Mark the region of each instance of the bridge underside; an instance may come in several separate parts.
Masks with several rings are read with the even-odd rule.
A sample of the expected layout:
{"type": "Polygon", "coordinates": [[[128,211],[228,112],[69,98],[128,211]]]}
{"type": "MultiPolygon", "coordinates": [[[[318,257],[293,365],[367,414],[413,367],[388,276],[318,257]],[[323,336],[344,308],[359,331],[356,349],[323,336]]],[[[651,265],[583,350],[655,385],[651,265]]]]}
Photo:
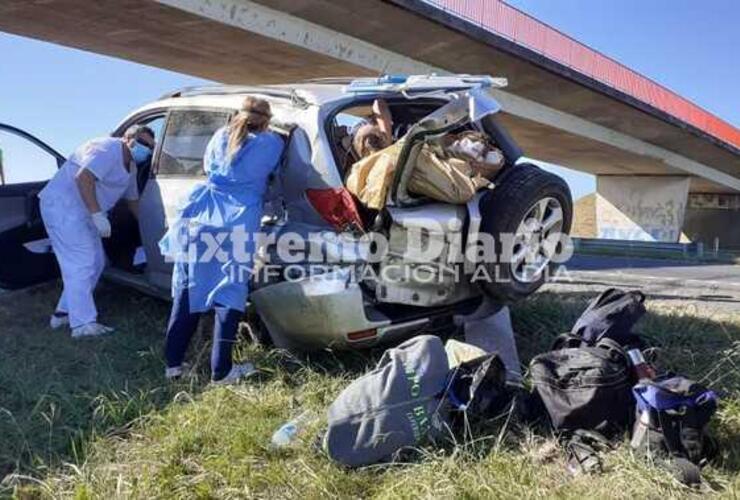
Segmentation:
{"type": "Polygon", "coordinates": [[[508,127],[529,156],[599,175],[683,175],[691,177],[690,192],[732,192],[740,189],[740,157],[733,148],[685,125],[652,114],[619,100],[609,89],[593,90],[580,82],[521,59],[506,43],[480,33],[464,33],[441,23],[456,24],[453,18],[431,20],[411,11],[414,1],[349,0],[334,2],[320,0],[103,0],[6,0],[0,4],[0,30],[228,83],[283,83],[315,77],[377,74],[382,71],[418,72],[436,70],[506,76],[511,84],[501,96],[508,127]]]}
{"type": "MultiPolygon", "coordinates": [[[[597,175],[599,199],[596,216],[599,234],[634,233],[640,238],[675,240],[686,216],[692,238],[711,242],[726,235],[727,225],[706,222],[721,220],[703,205],[686,208],[697,195],[736,202],[740,186],[740,150],[692,126],[587,77],[417,0],[112,0],[6,0],[0,3],[0,30],[226,83],[287,83],[315,77],[440,72],[487,74],[509,78],[509,88],[495,93],[504,107],[503,120],[528,156],[597,175]]],[[[737,214],[736,209],[720,211],[722,216],[737,214]]]]}

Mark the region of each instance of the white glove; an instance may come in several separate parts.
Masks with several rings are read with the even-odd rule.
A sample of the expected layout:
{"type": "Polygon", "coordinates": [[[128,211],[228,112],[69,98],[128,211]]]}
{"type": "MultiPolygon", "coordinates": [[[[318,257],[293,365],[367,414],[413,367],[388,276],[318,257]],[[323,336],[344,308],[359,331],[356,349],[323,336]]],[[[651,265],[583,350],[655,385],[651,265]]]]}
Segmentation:
{"type": "Polygon", "coordinates": [[[106,214],[103,212],[97,212],[92,214],[92,221],[96,228],[101,238],[107,238],[111,236],[111,225],[108,219],[106,214]]]}

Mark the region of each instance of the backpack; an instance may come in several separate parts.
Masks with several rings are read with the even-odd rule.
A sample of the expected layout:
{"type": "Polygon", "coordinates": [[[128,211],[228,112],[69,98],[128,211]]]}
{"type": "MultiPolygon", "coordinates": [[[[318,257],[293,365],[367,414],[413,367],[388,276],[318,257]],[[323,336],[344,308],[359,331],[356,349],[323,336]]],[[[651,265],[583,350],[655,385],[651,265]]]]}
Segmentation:
{"type": "Polygon", "coordinates": [[[328,428],[324,437],[323,446],[328,455],[337,462],[352,467],[357,467],[390,460],[400,451],[440,437],[445,431],[448,421],[448,407],[442,399],[448,378],[449,368],[446,351],[440,337],[423,335],[411,339],[385,352],[374,369],[350,383],[329,407],[327,412],[328,428]]]}
{"type": "Polygon", "coordinates": [[[591,302],[576,322],[572,329],[571,334],[582,339],[589,344],[594,344],[604,337],[609,338],[623,346],[640,344],[639,338],[631,332],[631,327],[647,312],[644,305],[645,295],[639,291],[625,291],[614,288],[609,288],[603,292],[591,302]]]}
{"type": "Polygon", "coordinates": [[[442,340],[438,336],[422,335],[411,339],[384,353],[375,369],[357,379],[344,389],[330,406],[327,413],[328,427],[323,442],[324,449],[333,460],[352,468],[397,459],[404,450],[450,435],[463,416],[487,418],[495,415],[512,399],[506,381],[506,368],[497,354],[488,354],[464,362],[451,370],[442,340]]]}
{"type": "Polygon", "coordinates": [[[710,457],[716,452],[716,448],[707,431],[707,426],[717,407],[717,394],[700,384],[681,376],[668,375],[649,381],[643,381],[634,386],[633,391],[636,402],[636,416],[631,443],[632,448],[650,457],[673,457],[684,458],[695,464],[699,464],[710,457]]]}
{"type": "Polygon", "coordinates": [[[546,411],[553,429],[560,432],[571,433],[580,429],[598,431],[609,438],[627,429],[632,419],[634,403],[631,390],[634,381],[628,357],[620,345],[608,338],[603,338],[591,346],[569,334],[555,342],[560,348],[536,356],[530,363],[530,374],[534,389],[546,411]]]}
{"type": "Polygon", "coordinates": [[[570,433],[580,429],[600,432],[607,437],[612,437],[629,428],[632,421],[634,403],[631,388],[635,381],[632,367],[624,347],[641,344],[640,338],[630,330],[645,312],[645,295],[638,291],[624,291],[611,287],[592,300],[576,322],[570,333],[560,335],[554,342],[551,351],[536,356],[530,363],[530,373],[536,395],[545,409],[554,430],[570,433]]]}

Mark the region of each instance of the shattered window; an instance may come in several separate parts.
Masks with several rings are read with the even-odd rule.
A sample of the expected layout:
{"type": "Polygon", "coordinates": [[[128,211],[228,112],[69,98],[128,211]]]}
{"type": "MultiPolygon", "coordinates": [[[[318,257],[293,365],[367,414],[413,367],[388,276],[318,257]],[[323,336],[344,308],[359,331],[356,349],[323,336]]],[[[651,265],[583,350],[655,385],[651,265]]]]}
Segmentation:
{"type": "Polygon", "coordinates": [[[177,110],[170,112],[158,165],[158,175],[197,176],[204,176],[203,165],[203,157],[208,143],[215,132],[227,123],[229,116],[228,112],[196,110],[177,110]]]}

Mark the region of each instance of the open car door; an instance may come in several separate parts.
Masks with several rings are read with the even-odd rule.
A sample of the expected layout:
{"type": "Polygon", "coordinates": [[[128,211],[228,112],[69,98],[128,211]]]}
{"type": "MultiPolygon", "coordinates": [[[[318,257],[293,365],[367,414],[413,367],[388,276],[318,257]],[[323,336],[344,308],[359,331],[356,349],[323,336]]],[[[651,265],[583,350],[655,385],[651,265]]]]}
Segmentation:
{"type": "Polygon", "coordinates": [[[37,138],[15,127],[0,123],[0,288],[13,289],[21,288],[52,279],[58,276],[58,268],[40,216],[38,194],[58,168],[64,163],[65,158],[55,150],[37,138]]]}

